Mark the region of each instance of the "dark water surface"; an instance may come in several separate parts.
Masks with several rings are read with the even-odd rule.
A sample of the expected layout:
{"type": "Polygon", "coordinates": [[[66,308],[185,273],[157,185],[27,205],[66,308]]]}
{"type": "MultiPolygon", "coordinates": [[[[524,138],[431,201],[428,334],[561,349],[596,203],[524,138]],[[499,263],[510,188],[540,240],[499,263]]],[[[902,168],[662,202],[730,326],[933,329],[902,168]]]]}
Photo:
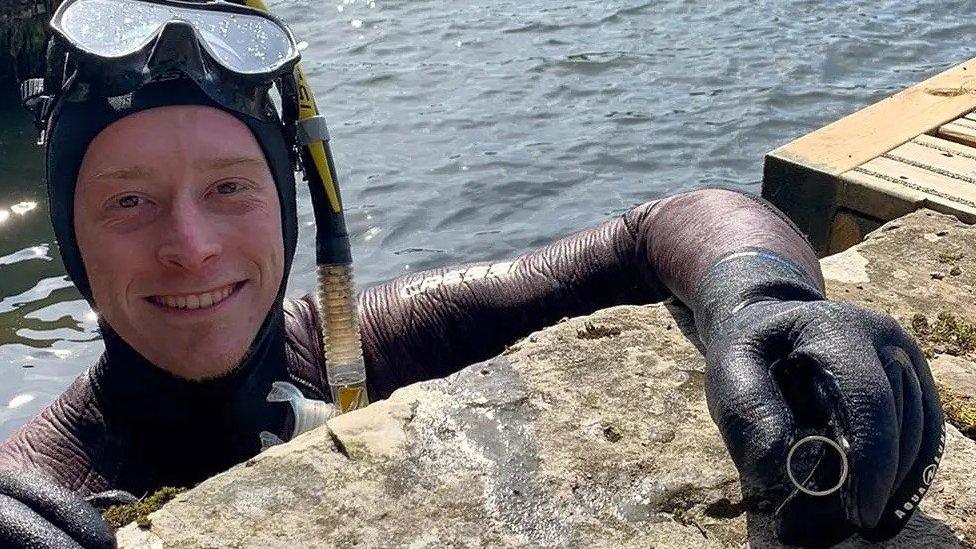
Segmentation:
{"type": "MultiPolygon", "coordinates": [[[[971,57],[976,27],[973,2],[800,2],[580,1],[549,0],[433,2],[429,0],[279,0],[271,5],[309,45],[304,58],[323,111],[329,118],[361,287],[408,272],[455,262],[513,256],[653,198],[709,185],[726,185],[759,192],[763,154],[776,146],[971,57]]],[[[55,398],[101,351],[91,312],[65,277],[49,225],[34,131],[11,95],[0,96],[0,439],[10,433],[55,398]]],[[[305,194],[300,199],[302,234],[289,289],[292,296],[314,288],[311,206],[305,194]]]]}

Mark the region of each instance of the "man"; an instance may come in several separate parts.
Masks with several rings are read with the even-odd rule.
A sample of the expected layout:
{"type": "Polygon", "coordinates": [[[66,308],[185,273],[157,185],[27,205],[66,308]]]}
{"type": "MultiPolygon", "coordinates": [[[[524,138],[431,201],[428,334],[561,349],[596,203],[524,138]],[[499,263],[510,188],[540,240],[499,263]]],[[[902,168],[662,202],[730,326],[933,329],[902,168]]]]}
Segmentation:
{"type": "MultiPolygon", "coordinates": [[[[52,220],[68,274],[99,316],[106,352],[52,405],[0,446],[0,546],[112,546],[112,533],[83,498],[115,489],[141,496],[165,485],[190,486],[259,452],[263,430],[287,440],[295,421],[285,404],[266,401],[274,381],[291,381],[310,399],[329,400],[318,315],[312,298],[283,299],[297,239],[293,140],[277,116],[260,116],[206,87],[212,83],[189,72],[179,77],[147,78],[122,97],[69,94],[74,82],[63,82],[57,110],[48,112],[46,165],[52,220]]],[[[911,338],[889,317],[851,305],[825,301],[819,263],[801,233],[772,207],[751,195],[705,189],[637,206],[620,217],[505,263],[456,266],[411,275],[365,290],[358,301],[369,392],[375,401],[414,381],[443,376],[496,354],[515,339],[560,319],[623,303],[647,303],[673,296],[691,308],[707,351],[708,404],[740,473],[745,495],[773,503],[784,540],[829,544],[857,531],[872,539],[894,536],[912,513],[904,504],[931,480],[923,472],[939,463],[942,414],[926,362],[911,338]],[[834,437],[851,470],[841,489],[825,497],[807,495],[789,483],[786,454],[803,435],[818,432],[834,437]]],[[[816,453],[806,456],[808,490],[828,488],[837,481],[838,456],[816,453]]],[[[155,47],[160,52],[170,27],[163,28],[155,47]]],[[[258,110],[267,115],[268,97],[261,94],[258,110]]]]}

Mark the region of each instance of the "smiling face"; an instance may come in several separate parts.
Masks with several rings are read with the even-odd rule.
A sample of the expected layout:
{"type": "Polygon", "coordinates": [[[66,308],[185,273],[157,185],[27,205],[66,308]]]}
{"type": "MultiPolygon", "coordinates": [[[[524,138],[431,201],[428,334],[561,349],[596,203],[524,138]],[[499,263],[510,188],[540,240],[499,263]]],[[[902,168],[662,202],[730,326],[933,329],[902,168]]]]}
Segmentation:
{"type": "Polygon", "coordinates": [[[131,346],[158,367],[190,380],[212,378],[229,372],[242,360],[274,301],[283,278],[284,250],[279,202],[273,178],[258,142],[246,125],[230,114],[205,106],[171,106],[147,110],[127,116],[104,129],[89,145],[78,174],[74,206],[74,229],[99,315],[131,346]]]}

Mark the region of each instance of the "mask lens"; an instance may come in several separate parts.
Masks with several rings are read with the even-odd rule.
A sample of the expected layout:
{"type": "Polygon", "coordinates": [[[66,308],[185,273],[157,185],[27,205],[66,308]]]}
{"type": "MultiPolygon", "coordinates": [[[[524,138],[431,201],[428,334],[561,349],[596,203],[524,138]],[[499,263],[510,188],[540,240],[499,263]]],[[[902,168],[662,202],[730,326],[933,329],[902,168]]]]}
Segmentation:
{"type": "Polygon", "coordinates": [[[229,70],[244,74],[258,74],[275,70],[296,56],[295,46],[289,34],[274,21],[254,15],[170,6],[135,0],[77,0],[66,7],[58,24],[59,30],[77,46],[103,57],[118,57],[138,51],[168,22],[176,20],[188,22],[194,27],[214,58],[229,70]]]}
{"type": "Polygon", "coordinates": [[[63,13],[59,26],[62,33],[77,46],[104,57],[117,57],[137,51],[159,28],[164,21],[160,21],[161,13],[151,4],[114,0],[83,0],[72,3],[63,13]]]}
{"type": "Polygon", "coordinates": [[[176,15],[194,26],[216,60],[229,69],[242,74],[261,73],[276,69],[294,56],[295,50],[290,37],[282,28],[270,20],[260,17],[241,14],[212,12],[196,10],[175,9],[176,15]]]}

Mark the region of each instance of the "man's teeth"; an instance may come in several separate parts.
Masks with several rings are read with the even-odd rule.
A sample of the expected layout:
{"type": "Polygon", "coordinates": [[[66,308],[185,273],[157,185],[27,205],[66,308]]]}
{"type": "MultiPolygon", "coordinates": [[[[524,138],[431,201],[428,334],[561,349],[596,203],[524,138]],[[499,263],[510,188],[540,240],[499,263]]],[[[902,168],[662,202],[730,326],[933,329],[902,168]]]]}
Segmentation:
{"type": "Polygon", "coordinates": [[[234,290],[234,285],[232,284],[225,287],[209,292],[198,294],[172,295],[166,296],[154,296],[153,301],[159,305],[173,308],[184,309],[192,309],[209,308],[219,303],[228,297],[234,290]]]}

